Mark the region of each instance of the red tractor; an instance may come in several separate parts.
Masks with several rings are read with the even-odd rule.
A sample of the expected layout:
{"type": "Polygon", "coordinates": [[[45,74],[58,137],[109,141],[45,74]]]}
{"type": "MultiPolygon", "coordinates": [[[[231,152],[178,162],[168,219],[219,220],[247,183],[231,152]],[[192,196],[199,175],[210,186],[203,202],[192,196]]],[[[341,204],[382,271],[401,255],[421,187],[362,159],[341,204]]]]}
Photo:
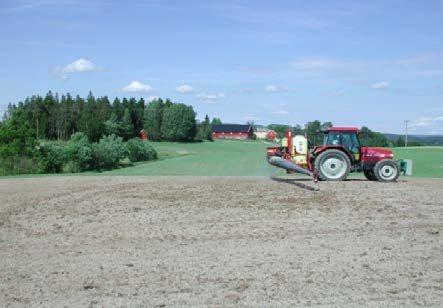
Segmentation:
{"type": "Polygon", "coordinates": [[[363,172],[365,176],[368,180],[377,180],[383,182],[391,182],[396,181],[401,172],[405,173],[407,169],[407,162],[402,160],[393,160],[394,156],[391,150],[362,146],[359,139],[360,131],[358,128],[348,127],[329,127],[324,133],[323,145],[314,147],[310,154],[308,151],[308,140],[303,136],[292,136],[292,131],[288,130],[285,137],[282,140],[282,147],[267,147],[267,160],[270,164],[287,170],[288,174],[296,172],[311,176],[316,180],[340,181],[346,179],[350,172],[363,172]]]}

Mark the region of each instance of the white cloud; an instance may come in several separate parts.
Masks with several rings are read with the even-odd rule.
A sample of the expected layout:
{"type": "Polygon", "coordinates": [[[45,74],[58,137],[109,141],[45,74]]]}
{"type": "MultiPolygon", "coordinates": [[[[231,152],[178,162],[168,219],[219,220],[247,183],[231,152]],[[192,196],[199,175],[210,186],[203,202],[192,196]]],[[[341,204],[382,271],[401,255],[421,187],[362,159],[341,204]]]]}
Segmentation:
{"type": "Polygon", "coordinates": [[[89,72],[93,72],[97,70],[97,66],[92,62],[88,60],[84,59],[81,58],[69,64],[62,68],[63,73],[76,73],[89,72]]]}
{"type": "Polygon", "coordinates": [[[253,93],[253,91],[249,89],[239,89],[241,90],[236,90],[232,92],[232,94],[239,95],[248,95],[253,93]]]}
{"type": "Polygon", "coordinates": [[[278,92],[279,90],[279,88],[273,85],[266,85],[264,89],[266,90],[264,91],[273,92],[278,92]]]}
{"type": "Polygon", "coordinates": [[[313,10],[309,10],[301,8],[293,9],[287,6],[281,8],[277,5],[269,7],[261,7],[241,4],[237,0],[234,4],[229,1],[218,1],[216,6],[218,11],[225,17],[239,22],[260,25],[264,24],[269,25],[269,28],[282,27],[288,31],[292,29],[307,29],[316,31],[320,30],[333,29],[337,28],[337,21],[346,18],[350,18],[361,14],[359,11],[347,9],[327,9],[323,10],[319,9],[313,10]]]}
{"type": "Polygon", "coordinates": [[[423,53],[425,54],[420,54],[406,58],[398,60],[399,61],[394,61],[394,64],[397,64],[401,66],[406,66],[406,67],[432,63],[433,61],[438,60],[438,58],[435,54],[431,53],[423,53]]]}
{"type": "Polygon", "coordinates": [[[198,98],[204,101],[212,101],[217,99],[217,95],[215,94],[207,94],[203,92],[199,94],[198,93],[197,98],[198,98]]]}
{"type": "Polygon", "coordinates": [[[415,133],[432,134],[443,134],[443,116],[438,116],[436,117],[421,117],[412,121],[411,120],[410,127],[409,125],[411,131],[415,133]]]}
{"type": "Polygon", "coordinates": [[[372,67],[370,62],[365,61],[353,60],[338,60],[329,58],[321,57],[300,57],[291,62],[290,65],[291,68],[299,71],[320,72],[335,72],[356,73],[360,73],[369,69],[372,67]]]}
{"type": "Polygon", "coordinates": [[[411,126],[414,127],[425,127],[432,126],[436,124],[439,124],[440,121],[442,125],[443,123],[443,116],[438,116],[440,117],[432,117],[434,118],[428,117],[422,117],[413,121],[411,126]]]}
{"type": "Polygon", "coordinates": [[[147,84],[144,84],[138,81],[132,81],[129,85],[125,86],[122,90],[125,92],[140,93],[145,93],[143,94],[150,93],[153,91],[153,87],[147,84]]]}
{"type": "Polygon", "coordinates": [[[343,63],[338,61],[326,58],[312,57],[309,57],[305,58],[298,58],[291,63],[291,66],[296,69],[305,70],[324,70],[335,69],[343,67],[344,65],[343,63]]]}
{"type": "Polygon", "coordinates": [[[218,100],[221,98],[223,98],[226,96],[222,93],[216,94],[209,94],[204,92],[200,92],[196,97],[202,101],[209,104],[213,104],[218,100]]]}
{"type": "MultiPolygon", "coordinates": [[[[390,70],[397,69],[411,69],[421,67],[430,67],[435,64],[438,65],[441,63],[441,56],[434,53],[425,53],[399,59],[394,59],[382,61],[373,61],[358,59],[337,59],[325,57],[318,57],[314,56],[300,57],[296,58],[289,64],[290,68],[300,71],[312,72],[335,73],[339,72],[346,73],[360,73],[383,70],[389,67],[390,70]]],[[[387,87],[382,84],[380,89],[387,87]]]]}
{"type": "Polygon", "coordinates": [[[68,9],[70,12],[89,13],[95,13],[103,12],[104,6],[100,1],[89,1],[67,0],[21,0],[19,1],[15,1],[14,5],[9,8],[3,9],[3,7],[1,12],[13,13],[11,12],[32,11],[59,12],[66,12],[68,9]]]}
{"type": "Polygon", "coordinates": [[[273,114],[280,115],[285,115],[289,114],[289,112],[285,110],[277,110],[273,112],[273,114]]]}
{"type": "Polygon", "coordinates": [[[57,67],[55,70],[56,75],[63,79],[67,79],[69,75],[69,74],[78,73],[86,73],[97,72],[101,70],[101,68],[97,66],[97,65],[90,61],[82,58],[76,60],[69,64],[63,67],[57,67]]]}
{"type": "Polygon", "coordinates": [[[192,93],[194,90],[192,86],[188,85],[181,85],[177,87],[176,86],[176,91],[183,94],[192,93]]]}
{"type": "Polygon", "coordinates": [[[249,122],[249,121],[256,122],[260,120],[260,118],[255,116],[249,115],[245,116],[244,115],[243,119],[249,122]]]}
{"type": "Polygon", "coordinates": [[[385,89],[389,87],[389,83],[386,81],[380,81],[382,82],[375,83],[370,86],[372,89],[381,90],[385,89]]]}

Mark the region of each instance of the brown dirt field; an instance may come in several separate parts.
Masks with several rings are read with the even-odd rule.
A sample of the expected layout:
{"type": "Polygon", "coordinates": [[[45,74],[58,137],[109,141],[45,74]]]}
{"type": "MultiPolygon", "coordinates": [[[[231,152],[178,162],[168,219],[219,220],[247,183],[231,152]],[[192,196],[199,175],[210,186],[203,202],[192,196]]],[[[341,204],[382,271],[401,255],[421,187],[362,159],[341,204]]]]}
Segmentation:
{"type": "Polygon", "coordinates": [[[247,306],[273,307],[318,305],[323,306],[443,306],[443,179],[401,178],[399,182],[386,184],[357,179],[343,182],[323,182],[316,184],[302,179],[279,182],[263,177],[53,177],[0,180],[0,306],[94,307],[247,306]]]}

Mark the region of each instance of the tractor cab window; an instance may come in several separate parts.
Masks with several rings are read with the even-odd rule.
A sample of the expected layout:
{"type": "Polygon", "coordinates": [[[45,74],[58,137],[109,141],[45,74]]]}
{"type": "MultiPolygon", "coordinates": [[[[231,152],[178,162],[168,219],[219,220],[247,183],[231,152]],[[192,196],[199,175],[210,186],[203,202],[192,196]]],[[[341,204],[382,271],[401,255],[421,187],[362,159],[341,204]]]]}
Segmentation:
{"type": "Polygon", "coordinates": [[[360,144],[357,135],[354,133],[342,133],[342,145],[349,149],[351,152],[355,153],[359,153],[360,148],[360,144]]]}
{"type": "Polygon", "coordinates": [[[331,133],[325,135],[324,145],[340,145],[341,143],[340,133],[333,133],[329,132],[331,133]]]}
{"type": "Polygon", "coordinates": [[[356,134],[351,132],[331,132],[327,134],[325,134],[324,144],[327,145],[341,145],[345,147],[354,153],[359,153],[360,145],[358,138],[356,134]]]}

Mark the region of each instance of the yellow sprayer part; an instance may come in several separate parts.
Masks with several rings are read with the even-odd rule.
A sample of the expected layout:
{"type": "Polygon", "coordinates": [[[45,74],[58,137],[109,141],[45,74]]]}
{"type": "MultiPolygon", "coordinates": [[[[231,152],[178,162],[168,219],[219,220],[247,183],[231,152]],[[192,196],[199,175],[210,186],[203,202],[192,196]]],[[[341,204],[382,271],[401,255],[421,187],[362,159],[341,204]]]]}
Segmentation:
{"type": "Polygon", "coordinates": [[[287,147],[288,146],[288,142],[287,138],[282,138],[281,144],[282,142],[282,147],[287,147]]]}

